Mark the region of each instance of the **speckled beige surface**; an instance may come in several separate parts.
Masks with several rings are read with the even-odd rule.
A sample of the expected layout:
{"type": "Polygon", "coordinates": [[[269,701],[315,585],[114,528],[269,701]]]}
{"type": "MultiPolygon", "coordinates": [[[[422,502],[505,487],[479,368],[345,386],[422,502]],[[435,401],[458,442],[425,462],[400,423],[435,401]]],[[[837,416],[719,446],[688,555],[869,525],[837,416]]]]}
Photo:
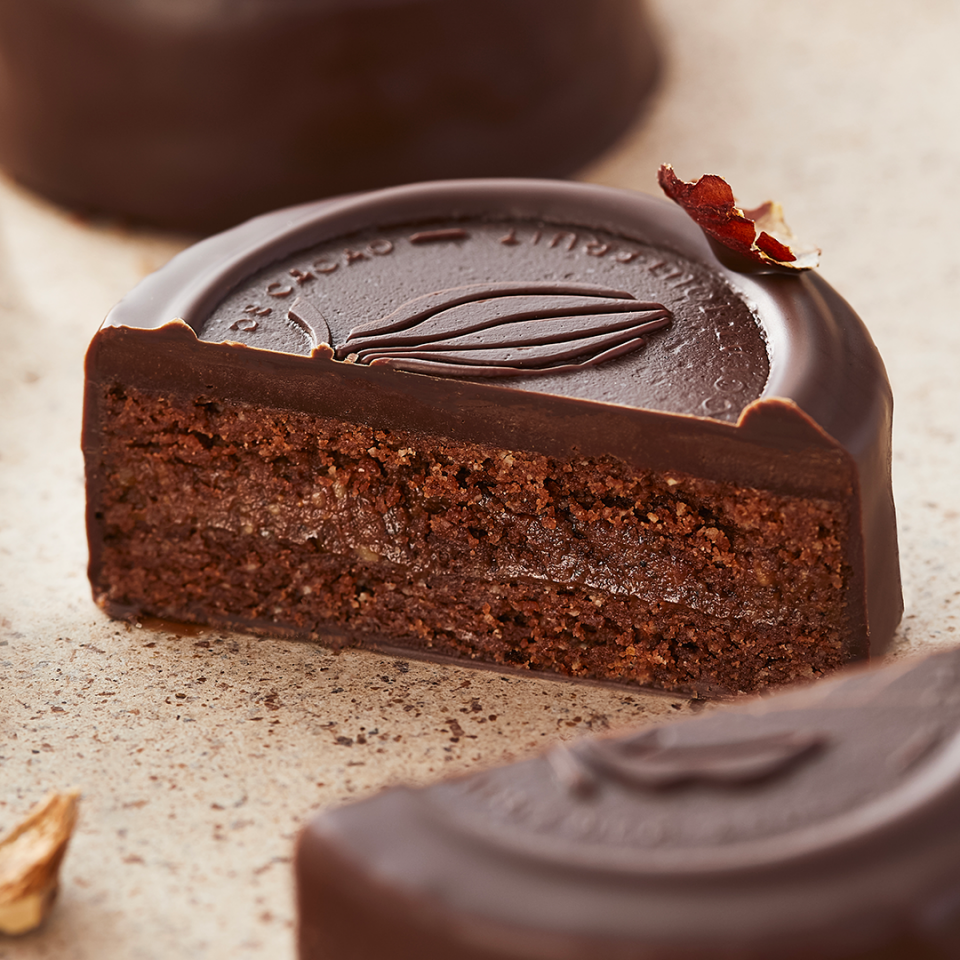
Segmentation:
{"type": "MultiPolygon", "coordinates": [[[[183,240],[79,222],[5,181],[0,185],[0,831],[49,789],[77,785],[84,793],[80,825],[66,863],[61,901],[44,929],[19,940],[0,938],[0,959],[293,958],[290,860],[294,835],[308,813],[405,779],[421,782],[530,753],[555,739],[688,713],[683,701],[421,664],[280,641],[110,622],[90,602],[85,576],[82,465],[78,444],[83,351],[103,314],[124,292],[183,245],[183,240]]],[[[859,309],[886,359],[896,397],[895,466],[907,613],[893,657],[953,644],[960,591],[960,456],[957,448],[960,263],[952,236],[960,217],[960,60],[960,7],[951,0],[915,0],[908,7],[885,0],[805,0],[803,4],[658,0],[653,4],[669,60],[664,83],[645,121],[624,144],[585,174],[587,179],[655,192],[655,167],[669,159],[684,177],[710,171],[727,175],[747,205],[773,196],[783,202],[795,231],[825,248],[821,272],[859,309]]]]}

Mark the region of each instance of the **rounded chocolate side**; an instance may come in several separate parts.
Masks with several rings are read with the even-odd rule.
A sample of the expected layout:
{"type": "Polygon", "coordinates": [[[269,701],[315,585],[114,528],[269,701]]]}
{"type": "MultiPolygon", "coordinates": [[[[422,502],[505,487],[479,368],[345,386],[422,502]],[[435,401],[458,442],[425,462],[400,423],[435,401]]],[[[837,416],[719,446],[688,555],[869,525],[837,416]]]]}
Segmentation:
{"type": "Polygon", "coordinates": [[[387,927],[420,958],[458,956],[480,958],[690,960],[706,956],[752,960],[949,960],[960,950],[960,656],[955,652],[847,676],[750,706],[606,740],[586,740],[556,748],[546,756],[422,790],[395,789],[365,802],[321,815],[303,831],[298,855],[301,949],[304,960],[349,941],[356,957],[377,956],[375,941],[387,927]],[[352,913],[368,918],[350,930],[341,919],[352,913]]]}
{"type": "Polygon", "coordinates": [[[417,180],[455,176],[566,176],[606,148],[633,121],[657,74],[657,57],[644,11],[638,0],[229,0],[221,4],[186,0],[34,0],[0,7],[0,163],[27,186],[72,207],[144,220],[169,228],[211,232],[272,208],[315,198],[417,180]]]}

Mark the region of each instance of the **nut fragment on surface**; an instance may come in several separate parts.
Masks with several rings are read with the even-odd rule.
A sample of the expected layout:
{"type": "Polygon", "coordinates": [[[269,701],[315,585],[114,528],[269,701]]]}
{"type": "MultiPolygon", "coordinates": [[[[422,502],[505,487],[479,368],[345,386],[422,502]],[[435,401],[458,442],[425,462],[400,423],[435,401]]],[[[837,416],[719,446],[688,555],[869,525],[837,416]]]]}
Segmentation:
{"type": "Polygon", "coordinates": [[[0,933],[15,935],[26,933],[40,925],[52,905],[58,889],[60,867],[77,818],[79,790],[73,790],[62,793],[51,792],[36,805],[21,822],[0,839],[0,933]]]}

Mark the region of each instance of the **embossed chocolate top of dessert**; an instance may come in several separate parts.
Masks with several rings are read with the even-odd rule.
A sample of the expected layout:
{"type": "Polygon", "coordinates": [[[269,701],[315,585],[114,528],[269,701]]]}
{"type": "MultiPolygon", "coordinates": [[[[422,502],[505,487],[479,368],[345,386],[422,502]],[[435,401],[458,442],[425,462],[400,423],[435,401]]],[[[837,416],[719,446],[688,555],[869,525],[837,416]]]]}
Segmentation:
{"type": "Polygon", "coordinates": [[[350,941],[358,957],[381,955],[387,937],[418,943],[418,958],[456,956],[475,942],[478,928],[497,949],[471,957],[640,957],[661,958],[740,957],[752,960],[943,958],[960,956],[960,905],[956,896],[960,834],[956,812],[960,790],[960,651],[950,651],[931,658],[838,677],[746,706],[616,738],[559,745],[544,756],[423,789],[399,788],[317,817],[302,834],[298,859],[302,948],[321,944],[327,952],[302,950],[301,957],[335,955],[330,945],[350,941]],[[345,929],[353,898],[361,904],[366,924],[345,929]]]}
{"type": "Polygon", "coordinates": [[[734,421],[746,405],[760,396],[770,371],[765,341],[751,308],[718,274],[680,253],[583,226],[528,220],[475,220],[443,221],[370,230],[316,244],[255,273],[228,294],[198,328],[199,339],[361,364],[384,365],[412,372],[477,380],[509,378],[507,385],[555,394],[734,421]]]}
{"type": "Polygon", "coordinates": [[[495,848],[542,861],[561,861],[569,868],[595,868],[648,876],[745,869],[774,864],[789,873],[793,858],[812,855],[864,836],[880,851],[879,834],[893,826],[912,829],[918,842],[932,840],[921,811],[933,793],[960,788],[957,762],[960,726],[960,653],[950,652],[922,661],[904,662],[880,671],[842,674],[818,688],[798,689],[743,708],[611,739],[591,739],[556,747],[545,757],[434,787],[422,794],[436,816],[495,848]],[[909,780],[922,781],[926,791],[904,789],[909,780]],[[940,777],[930,777],[930,766],[943,765],[940,777]]]}

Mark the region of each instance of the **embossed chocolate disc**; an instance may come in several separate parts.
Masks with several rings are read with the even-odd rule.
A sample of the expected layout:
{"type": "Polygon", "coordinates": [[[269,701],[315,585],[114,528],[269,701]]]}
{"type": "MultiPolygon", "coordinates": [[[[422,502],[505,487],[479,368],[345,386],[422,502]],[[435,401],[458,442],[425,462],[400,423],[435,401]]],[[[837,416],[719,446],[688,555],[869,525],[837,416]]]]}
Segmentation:
{"type": "Polygon", "coordinates": [[[232,291],[210,314],[198,332],[200,339],[313,356],[322,361],[384,365],[417,373],[468,379],[509,378],[509,386],[575,397],[733,421],[761,393],[770,371],[765,341],[752,311],[718,274],[680,254],[594,229],[528,220],[506,221],[461,220],[385,228],[331,240],[297,253],[256,273],[232,291]]]}
{"type": "Polygon", "coordinates": [[[546,758],[497,769],[463,780],[439,785],[422,794],[438,817],[481,841],[531,858],[618,872],[675,874],[740,869],[769,861],[783,861],[884,830],[893,822],[914,816],[956,778],[960,749],[960,659],[943,656],[912,667],[867,673],[826,686],[820,702],[807,691],[780,697],[778,710],[763,706],[614,739],[595,739],[556,747],[546,758]]]}
{"type": "Polygon", "coordinates": [[[960,956],[960,818],[960,650],[847,675],[746,705],[622,736],[556,745],[550,754],[424,788],[393,788],[367,800],[318,815],[302,833],[297,860],[301,937],[305,958],[333,956],[380,957],[392,941],[417,944],[410,958],[470,957],[474,960],[582,960],[739,958],[749,960],[946,960],[960,956]]]}

